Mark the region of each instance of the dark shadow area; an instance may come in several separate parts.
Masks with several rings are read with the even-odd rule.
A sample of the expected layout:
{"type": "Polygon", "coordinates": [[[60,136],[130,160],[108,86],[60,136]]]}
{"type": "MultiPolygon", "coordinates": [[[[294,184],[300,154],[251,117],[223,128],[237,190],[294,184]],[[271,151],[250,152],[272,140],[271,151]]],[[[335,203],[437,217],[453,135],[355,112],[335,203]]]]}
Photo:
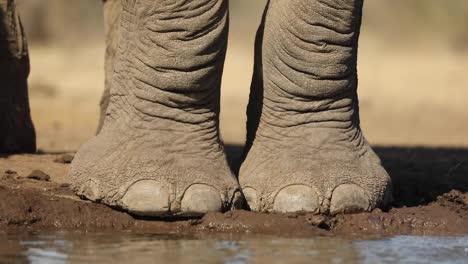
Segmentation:
{"type": "Polygon", "coordinates": [[[28,90],[27,78],[30,70],[29,65],[29,58],[27,50],[27,46],[22,25],[16,11],[16,6],[14,2],[8,1],[2,1],[0,8],[0,153],[34,153],[36,150],[36,142],[35,133],[30,114],[28,90]]]}
{"type": "Polygon", "coordinates": [[[182,214],[176,215],[178,214],[172,214],[157,216],[143,216],[128,212],[118,207],[112,207],[112,209],[113,209],[120,212],[131,215],[132,218],[137,220],[150,221],[154,221],[175,222],[182,222],[189,221],[190,225],[195,225],[199,223],[199,220],[205,215],[203,214],[194,214],[186,215],[182,214]]]}
{"type": "Polygon", "coordinates": [[[424,205],[436,200],[438,196],[448,192],[453,189],[465,192],[468,192],[468,148],[454,148],[440,147],[436,148],[418,147],[398,147],[377,146],[373,147],[379,156],[392,179],[393,185],[394,207],[424,205]]]}
{"type": "Polygon", "coordinates": [[[225,144],[225,149],[227,160],[230,166],[232,171],[237,175],[238,175],[239,170],[242,159],[244,147],[243,145],[225,144]]]}
{"type": "MultiPolygon", "coordinates": [[[[453,190],[468,192],[468,148],[460,148],[438,147],[434,148],[422,147],[374,146],[374,149],[381,159],[385,167],[392,179],[393,185],[394,207],[413,206],[424,205],[436,200],[438,196],[453,190]]],[[[237,173],[239,168],[243,149],[243,145],[226,145],[226,152],[228,161],[233,171],[237,173]]]]}

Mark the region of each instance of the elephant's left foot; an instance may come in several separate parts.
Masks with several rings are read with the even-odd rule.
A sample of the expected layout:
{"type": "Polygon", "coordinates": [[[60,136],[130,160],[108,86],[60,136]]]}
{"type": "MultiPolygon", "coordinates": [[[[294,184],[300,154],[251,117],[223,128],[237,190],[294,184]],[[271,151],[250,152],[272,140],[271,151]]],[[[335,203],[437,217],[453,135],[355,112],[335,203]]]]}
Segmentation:
{"type": "MultiPolygon", "coordinates": [[[[327,146],[327,142],[316,140],[321,136],[318,129],[315,139],[312,135],[275,141],[271,138],[257,138],[249,152],[240,170],[240,183],[247,201],[251,209],[256,211],[287,212],[308,212],[326,214],[351,213],[371,210],[378,207],[385,207],[391,200],[391,182],[389,176],[381,165],[380,161],[370,147],[359,135],[358,140],[346,142],[344,138],[334,146],[327,146]]],[[[333,133],[328,131],[330,137],[333,138],[333,133]]],[[[297,134],[302,130],[297,128],[297,134]]]]}

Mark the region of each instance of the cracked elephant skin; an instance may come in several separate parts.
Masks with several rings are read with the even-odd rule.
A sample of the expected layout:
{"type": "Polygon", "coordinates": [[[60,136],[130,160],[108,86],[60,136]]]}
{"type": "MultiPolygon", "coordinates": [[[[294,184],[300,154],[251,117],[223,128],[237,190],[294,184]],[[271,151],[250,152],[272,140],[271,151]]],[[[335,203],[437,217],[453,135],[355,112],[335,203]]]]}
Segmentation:
{"type": "Polygon", "coordinates": [[[70,175],[74,189],[84,198],[144,216],[202,215],[207,212],[231,210],[245,206],[244,198],[251,210],[266,212],[294,212],[303,211],[324,214],[350,213],[384,207],[391,201],[391,181],[360,130],[357,88],[357,52],[363,0],[269,0],[256,36],[254,70],[247,113],[247,141],[238,178],[234,176],[227,163],[219,133],[220,87],[228,35],[228,0],[106,0],[104,4],[106,27],[106,86],[101,105],[101,122],[98,134],[80,148],[71,166],[70,175]]]}

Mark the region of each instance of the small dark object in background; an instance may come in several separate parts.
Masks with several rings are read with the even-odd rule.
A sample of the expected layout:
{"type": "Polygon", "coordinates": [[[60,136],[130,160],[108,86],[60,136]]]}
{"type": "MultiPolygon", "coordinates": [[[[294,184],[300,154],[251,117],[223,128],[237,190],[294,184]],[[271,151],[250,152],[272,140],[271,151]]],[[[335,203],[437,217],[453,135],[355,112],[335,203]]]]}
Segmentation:
{"type": "Polygon", "coordinates": [[[3,177],[6,178],[13,178],[18,175],[16,171],[10,170],[6,170],[4,173],[3,177]]]}
{"type": "Polygon", "coordinates": [[[48,181],[50,180],[50,176],[42,171],[40,170],[33,170],[26,178],[33,179],[41,181],[48,181]]]}

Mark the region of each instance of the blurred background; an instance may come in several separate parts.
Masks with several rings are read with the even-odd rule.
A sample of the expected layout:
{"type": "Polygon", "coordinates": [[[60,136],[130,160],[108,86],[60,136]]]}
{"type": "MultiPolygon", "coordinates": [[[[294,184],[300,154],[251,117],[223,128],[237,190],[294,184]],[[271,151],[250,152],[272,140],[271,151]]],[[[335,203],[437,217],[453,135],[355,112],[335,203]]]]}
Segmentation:
{"type": "MultiPolygon", "coordinates": [[[[468,147],[468,1],[464,0],[367,0],[365,6],[359,53],[359,87],[362,127],[371,144],[386,145],[408,145],[468,147]]],[[[29,79],[32,114],[38,137],[38,147],[44,151],[74,151],[95,133],[99,114],[99,101],[104,85],[104,47],[102,9],[100,0],[46,0],[17,0],[29,43],[31,62],[31,74],[29,79]]],[[[265,4],[265,0],[232,0],[231,5],[231,30],[222,88],[221,130],[224,140],[229,143],[242,144],[245,136],[245,110],[248,98],[253,62],[253,48],[254,36],[265,4]]]]}

